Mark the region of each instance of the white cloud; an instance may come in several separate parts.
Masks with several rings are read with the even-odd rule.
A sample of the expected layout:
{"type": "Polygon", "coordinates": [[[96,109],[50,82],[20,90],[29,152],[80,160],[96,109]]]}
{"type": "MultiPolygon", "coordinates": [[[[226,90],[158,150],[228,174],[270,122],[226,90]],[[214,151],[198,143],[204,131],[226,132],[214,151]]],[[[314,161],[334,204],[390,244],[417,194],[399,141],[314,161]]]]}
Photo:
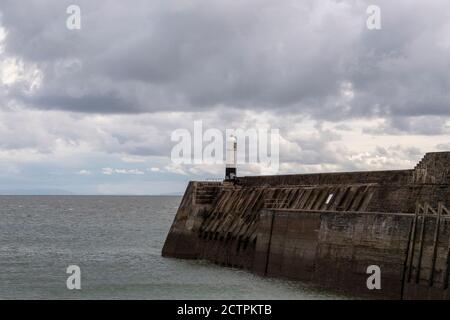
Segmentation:
{"type": "Polygon", "coordinates": [[[83,169],[77,172],[78,175],[85,175],[83,176],[91,175],[91,171],[83,169]]]}
{"type": "Polygon", "coordinates": [[[188,173],[186,171],[186,170],[185,166],[177,164],[171,163],[169,165],[165,166],[165,170],[170,173],[173,173],[181,175],[188,175],[188,173]]]}
{"type": "Polygon", "coordinates": [[[30,63],[24,63],[24,61],[15,57],[9,57],[4,55],[6,54],[1,53],[1,40],[0,43],[0,84],[8,88],[13,86],[15,84],[20,84],[23,93],[31,93],[37,90],[42,83],[43,79],[43,74],[41,70],[34,64],[30,63]]]}
{"type": "Polygon", "coordinates": [[[102,168],[102,174],[106,175],[119,174],[137,175],[141,175],[145,172],[138,169],[117,169],[106,167],[108,168],[102,168]]]}

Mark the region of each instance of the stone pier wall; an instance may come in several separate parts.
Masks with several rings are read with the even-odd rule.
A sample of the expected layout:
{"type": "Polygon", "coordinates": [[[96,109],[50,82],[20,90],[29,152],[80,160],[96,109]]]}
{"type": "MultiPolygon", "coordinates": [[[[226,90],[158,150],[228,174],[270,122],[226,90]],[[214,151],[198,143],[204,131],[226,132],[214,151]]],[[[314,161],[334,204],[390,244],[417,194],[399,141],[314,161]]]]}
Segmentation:
{"type": "Polygon", "coordinates": [[[434,298],[448,299],[450,231],[448,213],[444,209],[437,214],[437,208],[450,208],[450,153],[429,153],[411,170],[273,176],[241,177],[237,183],[190,182],[188,186],[168,235],[162,252],[163,256],[188,259],[204,259],[220,265],[242,268],[263,275],[301,280],[323,287],[371,298],[398,299],[434,298]],[[368,276],[366,272],[369,265],[380,266],[382,274],[382,290],[368,290],[366,284],[368,276]],[[435,209],[417,212],[418,204],[426,204],[435,209]]]}
{"type": "Polygon", "coordinates": [[[332,212],[306,212],[283,210],[263,211],[261,215],[260,231],[258,229],[258,244],[254,258],[258,262],[255,271],[263,275],[285,277],[311,282],[322,287],[366,297],[400,299],[402,295],[403,275],[408,246],[408,238],[414,215],[406,214],[332,212]],[[381,270],[382,290],[368,290],[366,283],[368,277],[367,268],[371,265],[378,265],[381,270]]]}

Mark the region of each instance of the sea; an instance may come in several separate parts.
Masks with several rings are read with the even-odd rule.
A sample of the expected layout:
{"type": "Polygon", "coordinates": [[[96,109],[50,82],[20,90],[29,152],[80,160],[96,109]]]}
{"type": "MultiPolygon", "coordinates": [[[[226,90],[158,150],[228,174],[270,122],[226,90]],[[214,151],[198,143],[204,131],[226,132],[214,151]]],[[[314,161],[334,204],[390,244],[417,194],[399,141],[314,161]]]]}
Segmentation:
{"type": "Polygon", "coordinates": [[[0,299],[192,299],[342,299],[346,297],[318,290],[300,282],[263,277],[242,270],[218,266],[209,262],[163,258],[161,252],[164,242],[181,200],[180,196],[0,196],[0,299]],[[68,289],[67,280],[73,273],[67,268],[74,265],[79,267],[80,289],[68,289]]]}

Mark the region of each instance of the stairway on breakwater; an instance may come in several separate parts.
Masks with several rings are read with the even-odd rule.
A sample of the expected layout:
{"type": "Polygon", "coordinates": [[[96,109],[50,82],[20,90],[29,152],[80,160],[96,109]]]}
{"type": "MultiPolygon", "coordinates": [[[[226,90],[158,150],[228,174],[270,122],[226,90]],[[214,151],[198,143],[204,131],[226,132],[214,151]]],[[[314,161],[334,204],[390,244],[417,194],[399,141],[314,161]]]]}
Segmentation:
{"type": "Polygon", "coordinates": [[[221,186],[221,183],[217,182],[203,182],[199,183],[197,182],[194,189],[194,193],[193,200],[195,204],[206,205],[204,204],[209,204],[213,203],[221,186]]]}
{"type": "Polygon", "coordinates": [[[450,184],[450,170],[449,166],[450,160],[450,152],[435,152],[431,153],[427,153],[419,162],[414,168],[413,179],[413,183],[444,184],[450,184]]]}

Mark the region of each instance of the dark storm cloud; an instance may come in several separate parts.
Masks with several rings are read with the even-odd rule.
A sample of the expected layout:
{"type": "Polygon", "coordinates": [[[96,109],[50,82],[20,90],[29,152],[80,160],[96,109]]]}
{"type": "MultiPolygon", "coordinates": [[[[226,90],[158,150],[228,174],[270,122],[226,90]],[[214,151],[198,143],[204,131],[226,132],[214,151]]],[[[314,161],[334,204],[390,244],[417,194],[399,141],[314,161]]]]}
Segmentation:
{"type": "Polygon", "coordinates": [[[101,110],[105,113],[123,113],[127,108],[129,112],[134,110],[133,106],[127,101],[113,93],[111,94],[100,94],[94,95],[89,93],[79,97],[73,97],[66,95],[53,95],[29,97],[25,96],[19,96],[25,103],[44,109],[65,109],[78,112],[95,112],[101,110]]]}
{"type": "MultiPolygon", "coordinates": [[[[420,1],[293,1],[249,0],[237,2],[223,1],[136,1],[132,3],[113,1],[76,1],[82,11],[82,30],[70,31],[65,28],[66,7],[74,1],[28,1],[26,7],[18,1],[7,0],[1,2],[2,22],[8,33],[5,53],[22,58],[27,63],[36,64],[43,73],[43,82],[36,92],[24,93],[20,90],[11,90],[14,98],[36,108],[105,113],[134,113],[164,111],[199,111],[221,106],[252,110],[263,109],[290,114],[308,114],[317,119],[362,118],[376,116],[391,118],[389,125],[398,130],[411,130],[402,118],[426,116],[449,116],[450,96],[450,25],[446,14],[450,9],[450,2],[442,0],[430,2],[420,1]],[[382,31],[366,30],[366,7],[373,2],[381,7],[382,31]]],[[[431,132],[430,123],[422,131],[431,132]]]]}

